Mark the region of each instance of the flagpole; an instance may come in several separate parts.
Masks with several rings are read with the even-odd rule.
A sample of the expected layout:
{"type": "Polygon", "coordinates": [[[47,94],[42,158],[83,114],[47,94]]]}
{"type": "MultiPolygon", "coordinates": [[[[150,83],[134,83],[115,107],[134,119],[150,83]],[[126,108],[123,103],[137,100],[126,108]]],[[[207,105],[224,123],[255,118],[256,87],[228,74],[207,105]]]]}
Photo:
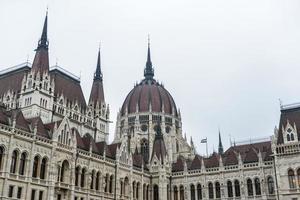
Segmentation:
{"type": "Polygon", "coordinates": [[[207,142],[208,144],[207,140],[207,136],[206,139],[206,154],[208,158],[208,147],[207,142]]]}

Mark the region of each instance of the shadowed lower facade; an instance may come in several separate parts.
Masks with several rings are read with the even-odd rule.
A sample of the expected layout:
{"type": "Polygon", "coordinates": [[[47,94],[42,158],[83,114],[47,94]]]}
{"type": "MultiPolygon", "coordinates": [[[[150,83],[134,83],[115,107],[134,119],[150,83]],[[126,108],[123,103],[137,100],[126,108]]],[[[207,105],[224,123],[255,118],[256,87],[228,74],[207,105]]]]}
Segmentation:
{"type": "Polygon", "coordinates": [[[192,137],[188,140],[182,130],[181,114],[173,98],[166,88],[154,78],[154,70],[151,59],[150,44],[148,44],[147,59],[143,78],[127,95],[118,113],[113,143],[108,143],[110,116],[109,104],[105,100],[100,50],[99,49],[90,95],[88,101],[85,100],[80,84],[80,79],[59,66],[49,67],[47,28],[48,20],[46,16],[41,37],[38,43],[33,63],[26,63],[0,72],[0,199],[61,200],[101,200],[105,199],[158,200],[257,199],[271,200],[278,199],[300,200],[300,108],[300,104],[281,106],[281,118],[278,126],[268,140],[253,142],[246,144],[235,144],[224,150],[219,132],[219,151],[207,156],[202,156],[196,153],[192,137]]]}

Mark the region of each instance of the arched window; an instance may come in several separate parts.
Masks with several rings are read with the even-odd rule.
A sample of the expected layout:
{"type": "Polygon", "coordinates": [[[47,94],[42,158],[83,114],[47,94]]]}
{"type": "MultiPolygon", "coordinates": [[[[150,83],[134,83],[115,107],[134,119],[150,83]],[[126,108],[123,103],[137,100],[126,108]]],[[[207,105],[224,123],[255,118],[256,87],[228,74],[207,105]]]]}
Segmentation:
{"type": "Polygon", "coordinates": [[[234,183],[235,191],[235,195],[236,197],[240,197],[241,193],[240,195],[240,184],[238,180],[235,180],[234,183]]]}
{"type": "Polygon", "coordinates": [[[290,189],[295,189],[296,188],[295,179],[295,175],[293,170],[291,168],[288,172],[288,177],[290,189]]]}
{"type": "Polygon", "coordinates": [[[147,140],[142,140],[141,143],[141,153],[146,160],[148,157],[148,144],[147,140]]]}
{"type": "Polygon", "coordinates": [[[195,187],[192,183],[190,186],[190,190],[191,200],[195,200],[195,187]]]}
{"type": "Polygon", "coordinates": [[[220,184],[221,183],[217,182],[216,181],[215,186],[216,198],[221,198],[220,184]]]}
{"type": "Polygon", "coordinates": [[[181,184],[180,189],[180,200],[184,200],[184,188],[181,184]]]}
{"type": "Polygon", "coordinates": [[[100,173],[98,170],[96,177],[96,187],[95,185],[96,190],[100,190],[99,184],[100,180],[100,173]]]}
{"type": "Polygon", "coordinates": [[[86,170],[87,169],[83,168],[81,174],[81,181],[80,185],[81,187],[85,187],[85,178],[86,170]]]}
{"type": "Polygon", "coordinates": [[[136,199],[139,199],[139,194],[140,190],[139,192],[140,184],[141,183],[137,182],[136,189],[136,199]]]}
{"type": "Polygon", "coordinates": [[[109,185],[109,193],[113,193],[113,175],[110,176],[109,185]]]}
{"type": "Polygon", "coordinates": [[[269,194],[274,194],[274,182],[272,177],[268,177],[267,182],[268,186],[268,190],[269,194]]]}
{"type": "Polygon", "coordinates": [[[255,181],[255,194],[257,195],[261,195],[261,189],[260,182],[259,178],[255,178],[254,183],[255,181]]]}
{"type": "Polygon", "coordinates": [[[249,178],[247,181],[247,186],[248,196],[253,196],[253,187],[252,180],[249,178]]]}
{"type": "Polygon", "coordinates": [[[154,185],[154,189],[153,187],[154,191],[154,195],[152,196],[154,196],[154,200],[159,200],[159,189],[157,185],[154,185]]]}
{"type": "Polygon", "coordinates": [[[95,173],[95,170],[93,170],[91,176],[90,189],[94,189],[95,173]]]}
{"type": "Polygon", "coordinates": [[[297,171],[298,185],[299,189],[300,187],[300,167],[297,171]]]}
{"type": "Polygon", "coordinates": [[[109,174],[106,174],[105,179],[105,186],[104,191],[107,192],[108,192],[108,184],[109,178],[109,174]]]}
{"type": "Polygon", "coordinates": [[[174,186],[174,200],[178,200],[178,190],[177,186],[174,186]]]}
{"type": "Polygon", "coordinates": [[[4,155],[5,151],[3,147],[1,145],[0,147],[0,170],[2,170],[4,158],[4,155]]]}
{"type": "Polygon", "coordinates": [[[38,168],[39,164],[40,160],[39,162],[39,158],[40,157],[36,156],[34,158],[33,164],[32,177],[36,178],[38,173],[38,168]]]}
{"type": "Polygon", "coordinates": [[[294,135],[295,134],[291,133],[291,141],[294,141],[294,135]]]}
{"type": "Polygon", "coordinates": [[[42,160],[41,164],[40,177],[41,179],[45,179],[46,175],[47,163],[47,159],[45,156],[42,160]]]}
{"type": "Polygon", "coordinates": [[[228,197],[233,197],[233,191],[232,182],[231,181],[227,181],[227,187],[228,197]]]}
{"type": "Polygon", "coordinates": [[[212,185],[211,181],[208,185],[209,199],[213,199],[214,197],[213,183],[212,185]]]}
{"type": "Polygon", "coordinates": [[[24,175],[25,172],[26,158],[27,157],[25,152],[24,151],[21,155],[20,159],[19,172],[20,175],[24,175]]]}
{"type": "Polygon", "coordinates": [[[62,182],[66,182],[67,174],[67,173],[69,169],[69,164],[67,160],[64,160],[62,164],[62,166],[60,170],[60,181],[62,182]]]}
{"type": "Polygon", "coordinates": [[[79,180],[80,168],[78,165],[75,169],[75,186],[78,186],[79,184],[79,180]]]}
{"type": "Polygon", "coordinates": [[[202,189],[201,184],[198,184],[197,187],[197,200],[201,200],[202,198],[202,189]]]}
{"type": "Polygon", "coordinates": [[[290,136],[291,135],[287,134],[287,141],[290,141],[290,136]]]}
{"type": "Polygon", "coordinates": [[[14,150],[12,153],[12,157],[10,169],[10,173],[16,173],[16,168],[17,164],[18,154],[17,150],[14,150]]]}

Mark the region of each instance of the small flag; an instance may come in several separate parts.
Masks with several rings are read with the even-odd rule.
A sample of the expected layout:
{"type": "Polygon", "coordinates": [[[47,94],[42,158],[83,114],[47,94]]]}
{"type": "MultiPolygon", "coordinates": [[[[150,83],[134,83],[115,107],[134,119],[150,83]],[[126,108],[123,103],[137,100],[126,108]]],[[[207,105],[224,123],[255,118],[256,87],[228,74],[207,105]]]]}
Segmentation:
{"type": "Polygon", "coordinates": [[[207,143],[207,138],[203,139],[202,138],[201,143],[207,143]]]}

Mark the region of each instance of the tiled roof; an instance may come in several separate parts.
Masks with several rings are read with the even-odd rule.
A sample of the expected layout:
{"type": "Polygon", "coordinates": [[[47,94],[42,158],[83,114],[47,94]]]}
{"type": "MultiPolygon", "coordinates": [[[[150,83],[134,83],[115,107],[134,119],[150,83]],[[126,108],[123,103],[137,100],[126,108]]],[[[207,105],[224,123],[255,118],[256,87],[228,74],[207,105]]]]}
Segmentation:
{"type": "Polygon", "coordinates": [[[136,112],[136,108],[138,104],[139,113],[140,112],[146,112],[150,110],[149,105],[151,104],[152,111],[155,112],[162,112],[162,108],[164,107],[164,110],[166,114],[172,114],[172,108],[174,108],[176,116],[177,114],[177,110],[176,105],[172,97],[168,91],[160,84],[154,80],[155,79],[149,80],[146,79],[142,81],[131,90],[127,96],[124,102],[121,111],[122,116],[126,113],[126,108],[128,111],[128,113],[132,113],[136,112]]]}
{"type": "MultiPolygon", "coordinates": [[[[284,142],[283,138],[282,127],[286,127],[287,124],[289,120],[289,123],[293,126],[295,122],[297,129],[299,129],[300,125],[300,107],[296,107],[296,108],[284,110],[281,111],[281,115],[280,118],[278,134],[277,143],[279,144],[283,144],[284,142]]],[[[298,131],[297,135],[299,142],[300,140],[300,131],[298,131]]]]}
{"type": "Polygon", "coordinates": [[[220,167],[219,166],[219,159],[220,157],[217,153],[213,153],[210,157],[206,158],[204,158],[204,164],[206,168],[220,167]]]}
{"type": "Polygon", "coordinates": [[[98,103],[103,102],[104,104],[105,100],[104,97],[103,82],[100,80],[94,80],[93,83],[90,95],[89,102],[89,103],[93,103],[94,107],[98,101],[98,103]]]}
{"type": "Polygon", "coordinates": [[[174,172],[183,171],[184,169],[184,158],[183,158],[180,156],[178,157],[176,162],[172,164],[172,172],[174,172]]]}
{"type": "Polygon", "coordinates": [[[192,161],[190,166],[189,169],[190,170],[192,170],[201,169],[202,161],[202,157],[198,155],[196,155],[192,161]]]}
{"type": "Polygon", "coordinates": [[[35,117],[37,118],[32,118],[27,120],[30,122],[32,130],[36,125],[37,127],[37,135],[50,139],[51,137],[50,132],[47,126],[43,124],[43,123],[40,117],[35,117]]]}

